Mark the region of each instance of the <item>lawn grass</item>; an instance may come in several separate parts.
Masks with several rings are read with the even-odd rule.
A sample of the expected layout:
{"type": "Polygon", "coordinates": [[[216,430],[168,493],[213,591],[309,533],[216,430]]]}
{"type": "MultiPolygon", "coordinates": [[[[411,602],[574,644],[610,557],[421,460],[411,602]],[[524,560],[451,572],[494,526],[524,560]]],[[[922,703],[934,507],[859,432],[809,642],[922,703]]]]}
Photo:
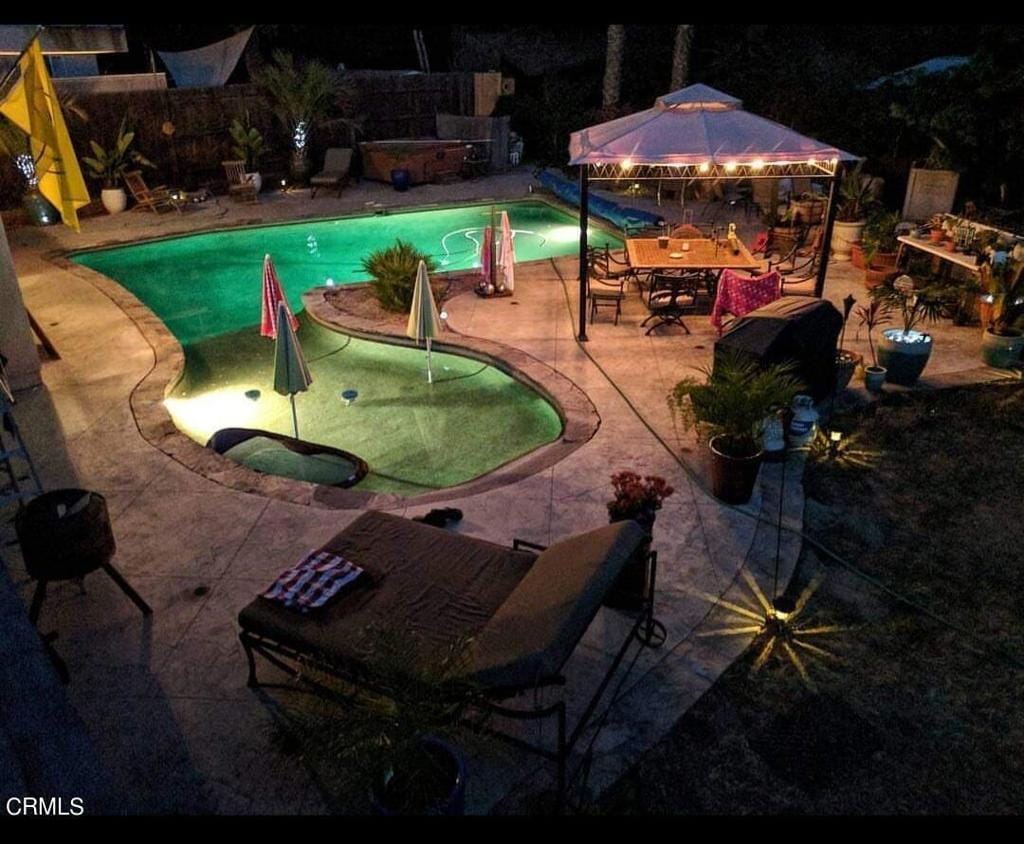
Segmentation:
{"type": "Polygon", "coordinates": [[[809,640],[835,657],[803,652],[813,692],[778,647],[761,670],[752,668],[763,643],[757,641],[651,751],[604,796],[597,809],[611,813],[1018,813],[1024,810],[1024,702],[1020,693],[1024,670],[1024,387],[1004,385],[934,392],[894,394],[869,407],[840,416],[835,422],[847,433],[839,460],[820,456],[809,461],[804,481],[808,499],[804,529],[855,567],[859,574],[804,547],[794,588],[822,578],[809,602],[803,624],[844,628],[809,640]]]}

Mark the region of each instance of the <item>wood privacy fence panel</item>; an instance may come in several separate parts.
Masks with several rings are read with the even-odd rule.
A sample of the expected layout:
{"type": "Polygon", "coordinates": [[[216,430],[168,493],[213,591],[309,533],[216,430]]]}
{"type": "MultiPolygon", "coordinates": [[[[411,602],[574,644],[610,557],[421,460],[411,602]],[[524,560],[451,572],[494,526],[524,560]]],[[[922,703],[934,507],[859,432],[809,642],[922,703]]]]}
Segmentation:
{"type": "MultiPolygon", "coordinates": [[[[87,124],[68,119],[69,128],[78,156],[91,155],[88,141],[94,139],[107,147],[112,146],[122,117],[127,115],[128,125],[136,131],[135,148],[153,162],[156,169],[142,168],[149,184],[167,184],[192,189],[204,184],[219,189],[225,180],[221,161],[234,158],[228,126],[248,110],[252,122],[264,135],[265,154],[259,169],[267,175],[286,172],[291,140],[274,116],[270,102],[256,85],[244,84],[218,88],[150,90],[86,94],[75,97],[78,104],[90,115],[87,124]],[[171,135],[162,131],[167,123],[174,127],[171,135]]],[[[351,146],[355,141],[436,136],[436,113],[473,114],[473,73],[410,74],[387,72],[353,71],[346,74],[353,84],[353,114],[360,124],[357,138],[343,121],[331,121],[316,128],[311,138],[312,156],[318,168],[327,146],[351,146]]],[[[0,208],[17,207],[22,193],[21,182],[12,162],[0,158],[0,208]]],[[[100,184],[87,179],[93,197],[98,197],[100,184]]]]}

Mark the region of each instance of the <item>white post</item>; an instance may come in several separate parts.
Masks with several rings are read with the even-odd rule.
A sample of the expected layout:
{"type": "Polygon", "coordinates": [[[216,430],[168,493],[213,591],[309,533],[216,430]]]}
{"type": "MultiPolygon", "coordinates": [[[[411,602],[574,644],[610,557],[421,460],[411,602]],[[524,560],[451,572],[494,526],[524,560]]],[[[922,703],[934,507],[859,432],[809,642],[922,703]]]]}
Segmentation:
{"type": "Polygon", "coordinates": [[[32,387],[41,383],[40,363],[26,312],[2,221],[0,221],[0,350],[8,359],[6,370],[11,389],[16,391],[32,387]]]}
{"type": "Polygon", "coordinates": [[[432,384],[431,354],[431,339],[426,337],[427,358],[428,378],[428,383],[432,384]]]}

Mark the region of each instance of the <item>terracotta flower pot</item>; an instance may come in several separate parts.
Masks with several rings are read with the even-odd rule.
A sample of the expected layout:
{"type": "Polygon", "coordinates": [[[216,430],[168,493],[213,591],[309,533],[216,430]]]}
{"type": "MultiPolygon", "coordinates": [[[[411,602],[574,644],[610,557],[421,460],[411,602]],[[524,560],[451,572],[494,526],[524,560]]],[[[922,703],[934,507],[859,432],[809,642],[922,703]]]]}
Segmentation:
{"type": "Polygon", "coordinates": [[[934,243],[941,243],[944,238],[944,232],[940,229],[932,229],[929,233],[929,240],[934,243]]]}

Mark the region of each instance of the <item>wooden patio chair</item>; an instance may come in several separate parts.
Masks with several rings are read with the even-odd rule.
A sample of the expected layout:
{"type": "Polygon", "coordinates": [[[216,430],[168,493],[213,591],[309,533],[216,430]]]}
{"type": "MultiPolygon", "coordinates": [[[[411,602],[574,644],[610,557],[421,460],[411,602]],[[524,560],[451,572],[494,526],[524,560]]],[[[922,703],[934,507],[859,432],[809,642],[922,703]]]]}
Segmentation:
{"type": "Polygon", "coordinates": [[[184,203],[172,197],[168,188],[164,185],[151,188],[147,186],[140,170],[128,171],[123,174],[124,182],[136,203],[135,210],[148,210],[158,213],[167,209],[174,209],[181,214],[184,203]]]}
{"type": "Polygon", "coordinates": [[[329,148],[326,153],[323,169],[309,180],[312,189],[311,198],[315,198],[317,191],[322,187],[329,187],[336,188],[339,196],[348,181],[353,152],[352,148],[329,148]]]}
{"type": "Polygon", "coordinates": [[[258,194],[257,187],[251,176],[245,172],[245,161],[239,160],[222,162],[228,182],[228,190],[231,198],[254,203],[258,202],[258,194]]]}

